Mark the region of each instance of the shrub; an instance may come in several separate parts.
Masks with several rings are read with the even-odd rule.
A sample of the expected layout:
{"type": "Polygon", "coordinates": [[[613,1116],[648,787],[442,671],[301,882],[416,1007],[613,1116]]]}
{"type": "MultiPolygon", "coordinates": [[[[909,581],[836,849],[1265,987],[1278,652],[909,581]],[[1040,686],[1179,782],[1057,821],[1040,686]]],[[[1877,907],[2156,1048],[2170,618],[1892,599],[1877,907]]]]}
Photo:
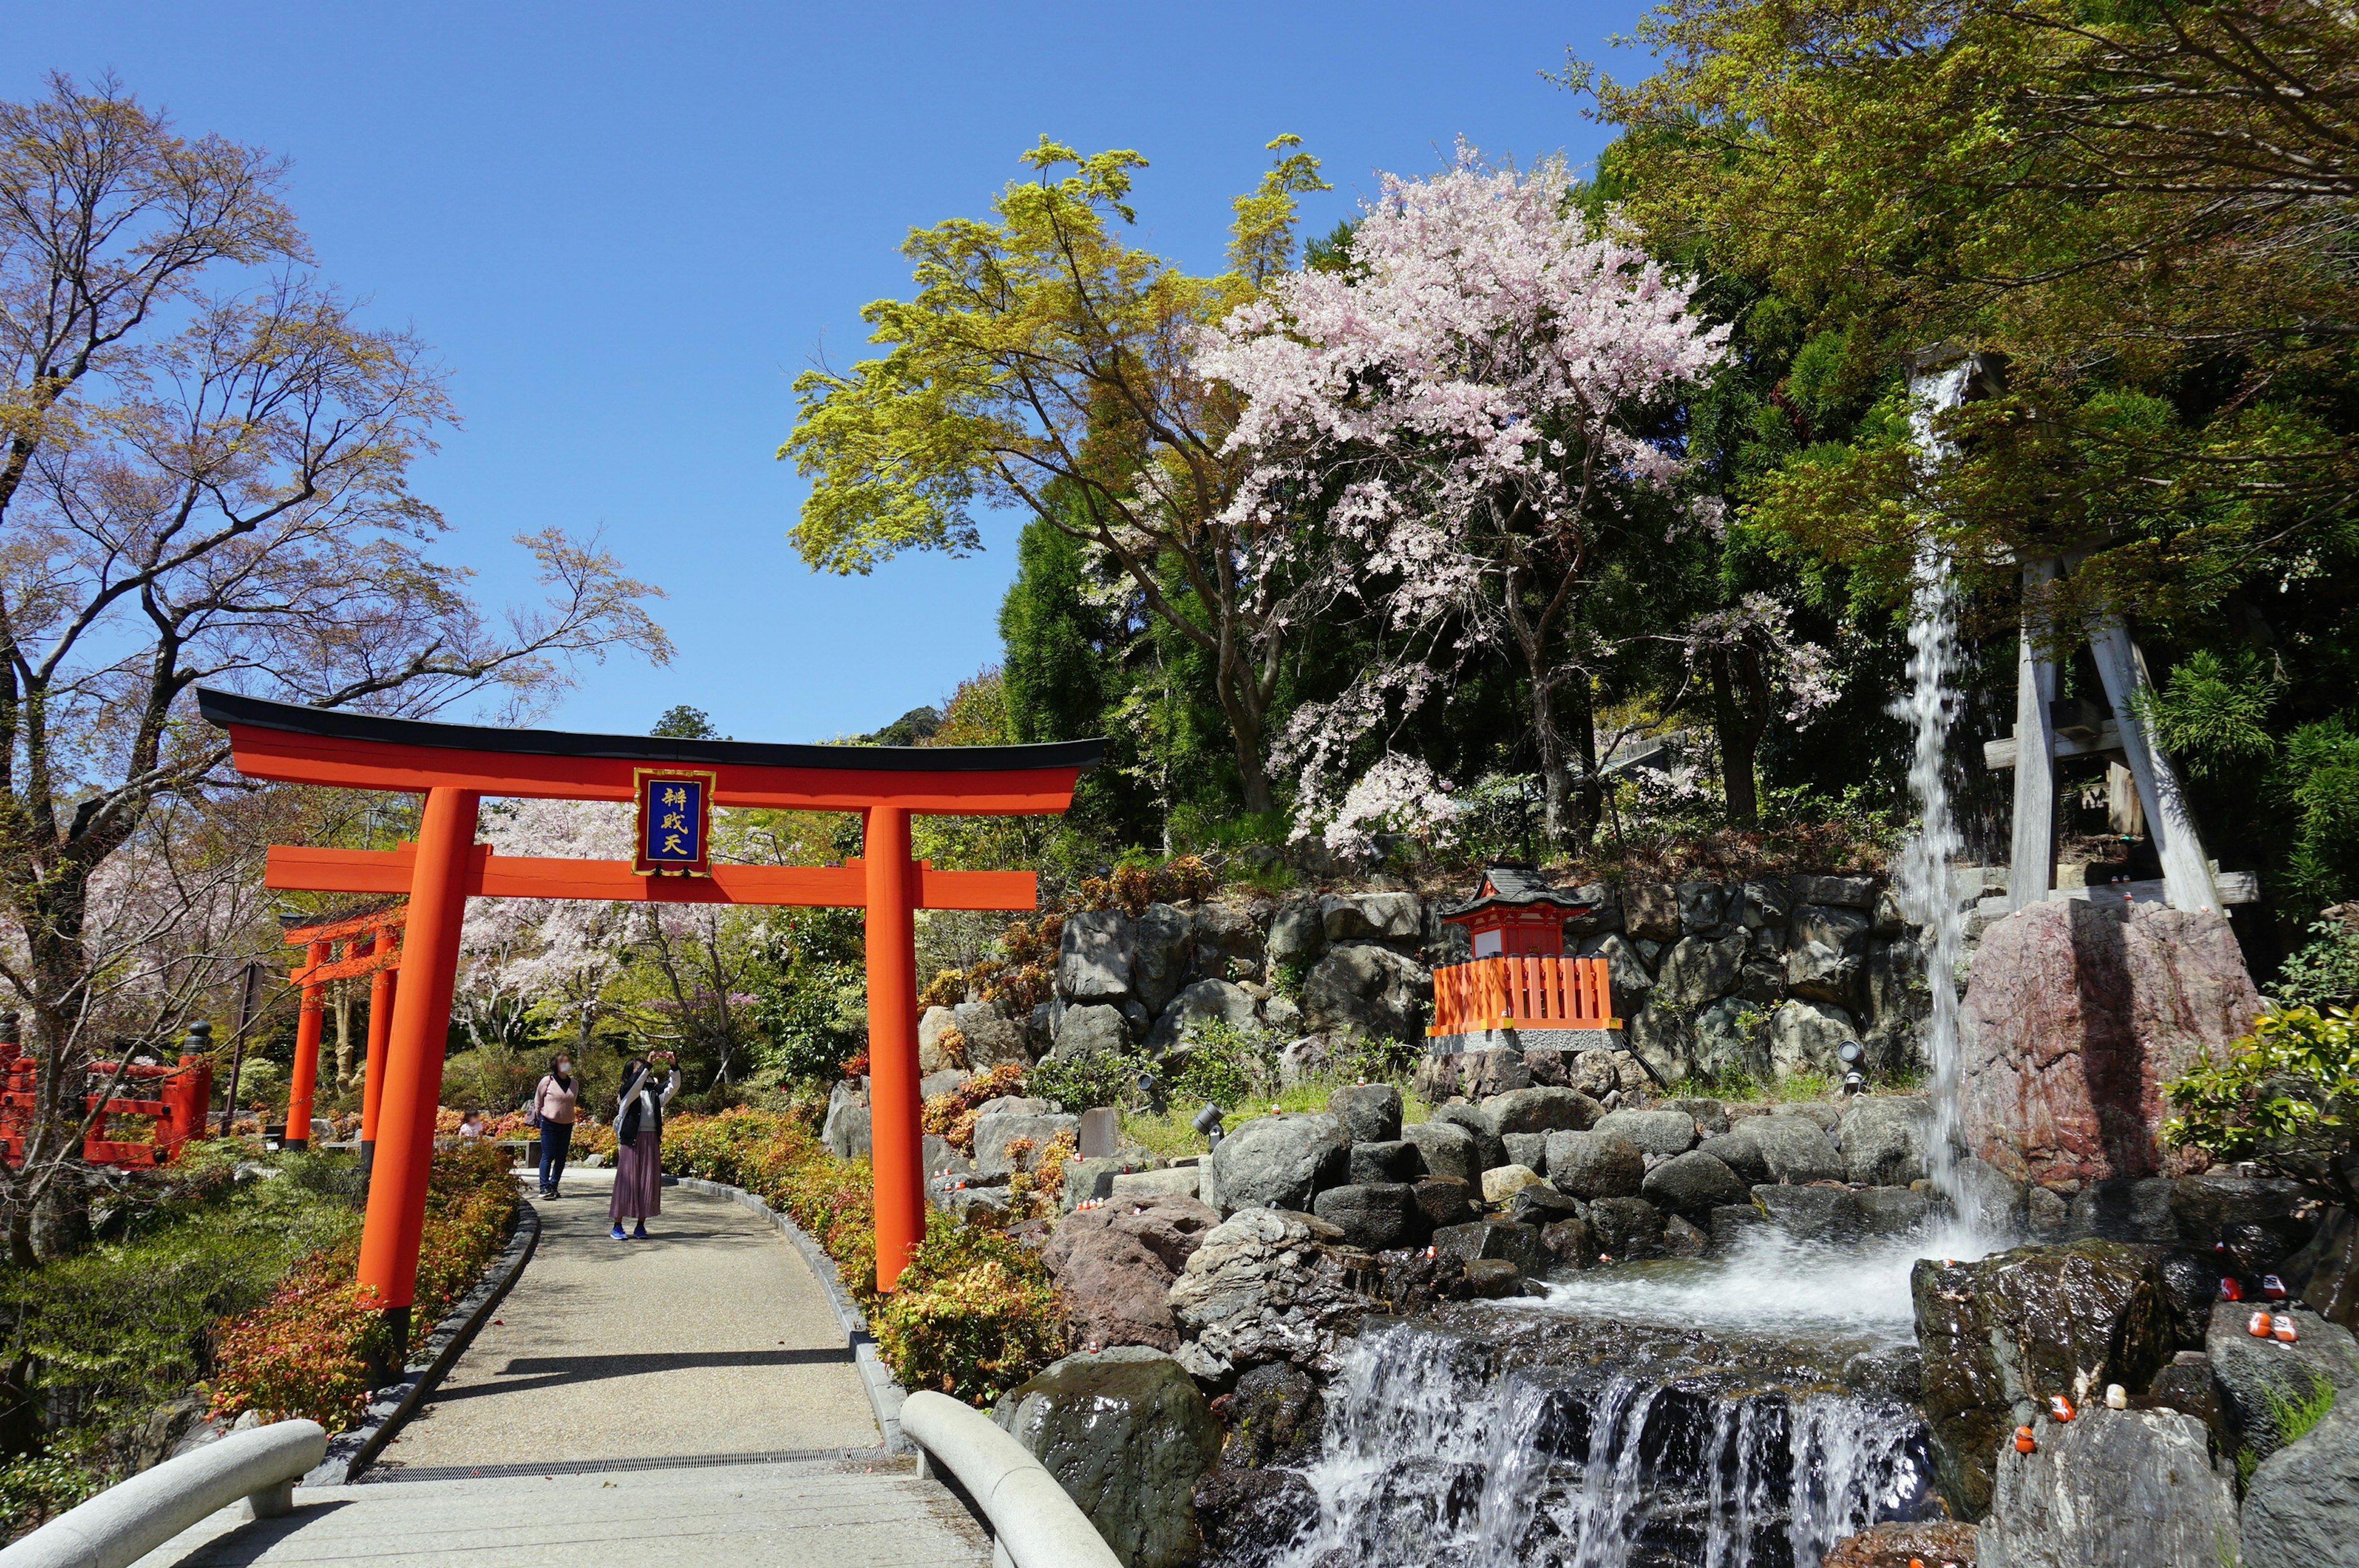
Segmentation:
{"type": "Polygon", "coordinates": [[[2359,1005],[2359,926],[2338,919],[2321,919],[2309,927],[2312,940],[2284,961],[2273,989],[2279,1005],[2318,1007],[2359,1005]]]}
{"type": "Polygon", "coordinates": [[[962,1153],[973,1156],[975,1119],[981,1106],[995,1098],[1021,1093],[1028,1076],[1021,1064],[1005,1063],[985,1073],[974,1075],[952,1092],[926,1100],[920,1110],[920,1130],[943,1138],[962,1153]]]}
{"type": "Polygon", "coordinates": [[[1126,1107],[1139,1102],[1144,1097],[1138,1084],[1142,1076],[1152,1077],[1158,1073],[1155,1064],[1125,1053],[1105,1052],[1044,1060],[1032,1068],[1024,1080],[1030,1095],[1059,1101],[1068,1112],[1076,1113],[1097,1107],[1126,1107]]]}
{"type": "Polygon", "coordinates": [[[1265,1031],[1242,1029],[1220,1020],[1205,1020],[1190,1025],[1187,1035],[1191,1047],[1171,1088],[1174,1100],[1188,1103],[1208,1100],[1229,1109],[1238,1108],[1249,1097],[1266,1091],[1274,1083],[1270,1037],[1265,1031]]]}
{"type": "Polygon", "coordinates": [[[2233,1043],[2217,1060],[2209,1052],[2165,1088],[2178,1115],[2164,1126],[2170,1142],[2201,1147],[2220,1160],[2256,1162],[2276,1173],[2301,1184],[2332,1206],[2359,1208],[2359,1022],[2344,1011],[2292,1007],[2262,1014],[2252,1033],[2233,1043]]]}
{"type": "Polygon", "coordinates": [[[878,1346],[907,1387],[933,1389],[978,1406],[1028,1378],[1063,1353],[1064,1341],[1053,1283],[1037,1255],[1003,1233],[971,1224],[936,1225],[914,1251],[896,1292],[869,1312],[878,1346]]]}

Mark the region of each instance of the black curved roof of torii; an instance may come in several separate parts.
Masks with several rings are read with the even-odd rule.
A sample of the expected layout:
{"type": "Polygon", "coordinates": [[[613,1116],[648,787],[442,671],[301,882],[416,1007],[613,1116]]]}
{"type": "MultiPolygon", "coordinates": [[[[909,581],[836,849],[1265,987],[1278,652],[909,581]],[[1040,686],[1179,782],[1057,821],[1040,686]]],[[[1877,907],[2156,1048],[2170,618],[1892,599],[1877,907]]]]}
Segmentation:
{"type": "Polygon", "coordinates": [[[484,727],[381,716],[281,702],[201,687],[196,694],[200,715],[218,727],[238,724],[313,737],[479,752],[603,759],[657,763],[945,773],[1092,767],[1102,762],[1105,743],[1102,739],[1034,744],[955,747],[903,747],[749,742],[484,727]]]}

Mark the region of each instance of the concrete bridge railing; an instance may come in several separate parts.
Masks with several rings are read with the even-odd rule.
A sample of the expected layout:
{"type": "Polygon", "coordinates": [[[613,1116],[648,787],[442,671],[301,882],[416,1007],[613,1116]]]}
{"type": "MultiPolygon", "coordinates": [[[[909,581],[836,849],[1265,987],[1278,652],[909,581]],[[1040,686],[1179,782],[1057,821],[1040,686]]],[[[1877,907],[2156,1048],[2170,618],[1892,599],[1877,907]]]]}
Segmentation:
{"type": "Polygon", "coordinates": [[[328,1436],[320,1423],[291,1420],[234,1433],[125,1480],[62,1515],[0,1552],[0,1568],[126,1568],[151,1551],[224,1507],[245,1498],[254,1519],[291,1512],[293,1484],[323,1458],[328,1436]]]}
{"type": "MultiPolygon", "coordinates": [[[[983,1511],[995,1538],[995,1562],[1014,1568],[1122,1568],[1118,1558],[1049,1471],[1020,1443],[975,1409],[935,1391],[911,1392],[901,1410],[901,1433],[919,1445],[927,1462],[949,1472],[983,1511]]],[[[2,1560],[0,1568],[16,1568],[2,1560]]]]}

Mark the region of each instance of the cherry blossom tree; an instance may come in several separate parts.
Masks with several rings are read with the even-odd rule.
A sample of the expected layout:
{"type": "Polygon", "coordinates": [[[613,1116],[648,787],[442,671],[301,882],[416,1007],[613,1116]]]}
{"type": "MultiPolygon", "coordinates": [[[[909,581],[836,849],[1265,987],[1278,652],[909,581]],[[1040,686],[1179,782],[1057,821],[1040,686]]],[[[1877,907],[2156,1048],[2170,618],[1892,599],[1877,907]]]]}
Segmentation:
{"type": "Polygon", "coordinates": [[[1448,690],[1443,665],[1453,653],[1504,647],[1523,669],[1551,841],[1565,839],[1576,771],[1593,774],[1595,760],[1568,743],[1569,717],[1585,736],[1590,676],[1612,650],[1586,611],[1618,547],[1720,523],[1710,503],[1679,504],[1689,461],[1675,443],[1650,432],[1667,400],[1712,370],[1727,333],[1690,309],[1691,285],[1580,213],[1561,163],[1523,171],[1488,166],[1462,144],[1452,168],[1423,180],[1386,176],[1354,229],[1347,268],[1288,273],[1203,337],[1194,368],[1247,399],[1228,445],[1251,460],[1228,512],[1237,519],[1279,515],[1305,492],[1332,497],[1325,524],[1366,579],[1361,587],[1394,647],[1335,700],[1300,708],[1273,747],[1273,762],[1300,773],[1302,804],[1313,818],[1328,817],[1356,745],[1375,728],[1448,690]]]}

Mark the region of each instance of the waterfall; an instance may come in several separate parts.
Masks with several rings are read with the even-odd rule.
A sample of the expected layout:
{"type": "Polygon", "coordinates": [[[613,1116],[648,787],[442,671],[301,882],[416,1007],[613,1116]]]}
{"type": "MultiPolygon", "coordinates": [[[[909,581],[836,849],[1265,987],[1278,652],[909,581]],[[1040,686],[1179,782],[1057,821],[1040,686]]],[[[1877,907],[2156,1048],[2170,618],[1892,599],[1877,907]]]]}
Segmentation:
{"type": "Polygon", "coordinates": [[[1276,1562],[1276,1568],[1422,1568],[1442,1561],[1483,1568],[1798,1568],[1817,1563],[1836,1541],[1883,1519],[1921,1518],[1930,1507],[1930,1466],[1922,1422],[1897,1399],[1817,1387],[1784,1388],[1651,1356],[1498,1368],[1496,1346],[1473,1336],[1412,1325],[1371,1328],[1349,1348],[1332,1384],[1322,1453],[1304,1472],[1319,1501],[1319,1517],[1276,1562]]]}
{"type": "MultiPolygon", "coordinates": [[[[1930,535],[1914,559],[1908,671],[1910,690],[1893,711],[1910,724],[1913,743],[1908,784],[1918,813],[1918,827],[1904,848],[1898,868],[1898,893],[1905,915],[1930,937],[1925,970],[1931,1001],[1924,1040],[1932,1072],[1932,1119],[1927,1152],[1929,1176],[1962,1219],[1969,1217],[1957,1170],[1962,1131],[1956,971],[1963,953],[1963,914],[1954,892],[1950,867],[1962,844],[1950,795],[1946,769],[1949,733],[1961,708],[1955,678],[1960,665],[1954,587],[1946,550],[1930,535]]],[[[1962,403],[1974,363],[1967,355],[1939,368],[1911,374],[1912,428],[1927,469],[1954,456],[1955,447],[1933,429],[1936,416],[1962,403]]]]}

